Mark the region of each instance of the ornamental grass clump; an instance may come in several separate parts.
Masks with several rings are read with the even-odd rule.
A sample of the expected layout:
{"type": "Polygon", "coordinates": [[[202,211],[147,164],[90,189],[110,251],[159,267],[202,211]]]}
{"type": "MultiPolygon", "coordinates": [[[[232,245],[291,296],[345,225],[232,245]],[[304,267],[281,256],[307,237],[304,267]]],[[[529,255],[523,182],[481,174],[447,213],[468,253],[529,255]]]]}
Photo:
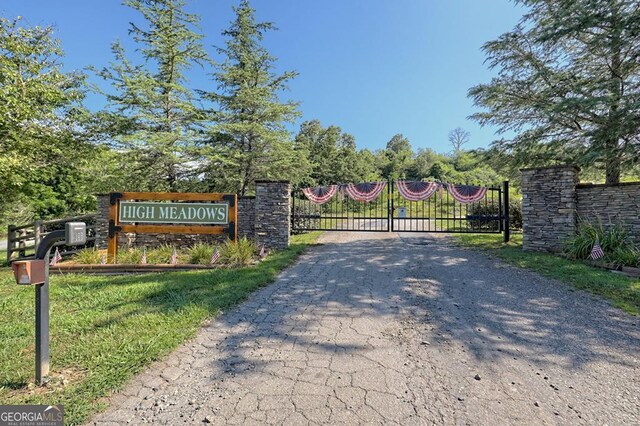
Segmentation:
{"type": "Polygon", "coordinates": [[[171,258],[174,251],[174,247],[170,245],[165,244],[153,249],[147,250],[147,264],[167,264],[171,263],[171,258]]]}
{"type": "Polygon", "coordinates": [[[138,248],[130,247],[123,250],[119,250],[117,254],[117,264],[126,264],[128,265],[133,264],[140,264],[142,259],[142,250],[138,248]]]}
{"type": "Polygon", "coordinates": [[[102,253],[94,247],[95,248],[89,248],[83,249],[78,252],[74,255],[73,260],[75,263],[85,265],[96,264],[100,264],[102,259],[103,253],[102,253]]]}
{"type": "Polygon", "coordinates": [[[221,247],[220,252],[222,262],[231,266],[245,266],[251,264],[257,252],[257,246],[254,242],[244,237],[235,242],[228,241],[221,247]]]}
{"type": "Polygon", "coordinates": [[[198,242],[188,249],[187,253],[188,263],[191,264],[208,265],[215,250],[215,245],[199,242],[198,242]]]}
{"type": "Polygon", "coordinates": [[[565,251],[571,258],[585,260],[590,258],[591,252],[596,241],[598,241],[605,255],[604,261],[620,266],[637,266],[640,262],[640,252],[631,241],[626,227],[621,223],[610,223],[606,227],[599,218],[595,222],[591,222],[583,220],[579,222],[576,236],[567,241],[565,251]]]}

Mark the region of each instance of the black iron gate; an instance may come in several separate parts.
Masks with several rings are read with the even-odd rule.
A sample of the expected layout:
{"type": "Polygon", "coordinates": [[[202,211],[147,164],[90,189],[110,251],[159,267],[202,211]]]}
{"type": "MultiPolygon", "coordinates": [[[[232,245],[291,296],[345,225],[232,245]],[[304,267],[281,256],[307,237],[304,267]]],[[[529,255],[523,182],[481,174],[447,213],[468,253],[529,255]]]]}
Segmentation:
{"type": "Polygon", "coordinates": [[[408,232],[465,233],[504,233],[504,240],[509,241],[509,215],[508,180],[499,186],[487,187],[484,196],[478,201],[471,203],[464,203],[457,200],[442,185],[438,193],[420,201],[410,201],[398,194],[396,182],[390,181],[383,192],[374,200],[367,203],[355,201],[340,191],[323,205],[310,202],[300,189],[295,189],[292,194],[292,231],[299,232],[316,230],[329,231],[408,232]]]}
{"type": "Polygon", "coordinates": [[[341,191],[325,204],[316,204],[307,199],[300,189],[295,189],[292,194],[292,231],[297,232],[317,230],[326,231],[349,231],[388,232],[392,229],[389,214],[391,207],[391,200],[390,195],[391,189],[388,184],[383,193],[374,200],[367,203],[355,201],[350,198],[341,191]]]}

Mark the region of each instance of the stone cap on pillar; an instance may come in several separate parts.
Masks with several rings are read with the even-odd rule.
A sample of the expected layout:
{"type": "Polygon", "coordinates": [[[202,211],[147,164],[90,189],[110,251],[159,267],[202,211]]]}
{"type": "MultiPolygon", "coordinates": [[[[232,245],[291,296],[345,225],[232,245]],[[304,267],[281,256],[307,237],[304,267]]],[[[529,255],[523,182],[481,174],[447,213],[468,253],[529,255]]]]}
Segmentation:
{"type": "Polygon", "coordinates": [[[277,183],[290,184],[290,181],[288,180],[256,180],[255,183],[277,183]]]}
{"type": "Polygon", "coordinates": [[[532,167],[520,169],[520,172],[538,171],[543,170],[564,169],[574,169],[574,170],[579,172],[581,170],[579,166],[575,165],[572,165],[567,164],[563,165],[546,166],[536,167],[532,167]]]}

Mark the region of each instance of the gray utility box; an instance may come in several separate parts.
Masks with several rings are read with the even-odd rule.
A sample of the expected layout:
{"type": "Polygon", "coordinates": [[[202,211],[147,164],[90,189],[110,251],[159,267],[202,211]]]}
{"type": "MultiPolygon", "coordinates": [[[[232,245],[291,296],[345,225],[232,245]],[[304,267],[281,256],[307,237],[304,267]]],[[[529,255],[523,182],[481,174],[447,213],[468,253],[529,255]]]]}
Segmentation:
{"type": "Polygon", "coordinates": [[[86,224],[82,222],[67,222],[65,225],[65,244],[69,246],[82,245],[86,244],[87,237],[86,236],[86,224]]]}
{"type": "Polygon", "coordinates": [[[399,207],[398,210],[398,217],[401,218],[407,218],[407,211],[406,207],[399,207]]]}

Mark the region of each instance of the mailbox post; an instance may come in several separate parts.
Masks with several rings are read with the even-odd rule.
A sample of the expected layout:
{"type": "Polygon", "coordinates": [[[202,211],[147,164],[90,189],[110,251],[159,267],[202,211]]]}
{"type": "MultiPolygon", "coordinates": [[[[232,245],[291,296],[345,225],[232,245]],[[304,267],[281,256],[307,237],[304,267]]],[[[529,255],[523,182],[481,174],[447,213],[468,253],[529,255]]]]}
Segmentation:
{"type": "Polygon", "coordinates": [[[51,249],[61,240],[65,240],[65,245],[72,246],[86,244],[86,224],[81,222],[67,222],[64,230],[59,230],[49,233],[41,240],[36,252],[35,259],[31,261],[13,262],[13,268],[17,283],[35,285],[35,349],[36,353],[35,368],[35,377],[37,385],[42,385],[49,371],[49,257],[51,249]]]}

